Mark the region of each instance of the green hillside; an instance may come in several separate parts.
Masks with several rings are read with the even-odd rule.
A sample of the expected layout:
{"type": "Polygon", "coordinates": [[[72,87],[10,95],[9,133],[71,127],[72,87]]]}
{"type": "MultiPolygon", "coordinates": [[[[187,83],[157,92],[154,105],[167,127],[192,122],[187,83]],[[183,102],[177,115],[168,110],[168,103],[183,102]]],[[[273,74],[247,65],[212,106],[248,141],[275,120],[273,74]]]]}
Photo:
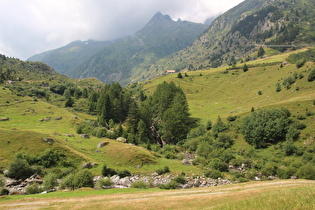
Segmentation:
{"type": "Polygon", "coordinates": [[[314,89],[314,84],[307,81],[307,72],[314,67],[314,62],[307,62],[302,68],[297,68],[295,64],[288,63],[281,68],[282,63],[285,62],[290,54],[306,51],[308,49],[303,49],[299,51],[281,54],[245,63],[249,66],[248,72],[243,72],[244,63],[238,63],[234,68],[227,66],[215,69],[192,71],[186,72],[186,76],[181,79],[177,78],[177,73],[158,78],[146,83],[144,87],[147,91],[152,93],[155,89],[156,85],[164,81],[169,82],[173,81],[183,89],[187,97],[192,116],[197,118],[204,122],[209,119],[214,121],[218,116],[227,117],[230,115],[237,115],[249,112],[253,106],[255,109],[274,105],[300,101],[313,100],[315,96],[314,89]],[[282,84],[285,78],[300,74],[304,75],[302,79],[296,79],[296,82],[288,89],[282,87],[282,91],[276,93],[276,83],[282,84]],[[262,91],[262,95],[258,95],[258,91],[262,91]]]}

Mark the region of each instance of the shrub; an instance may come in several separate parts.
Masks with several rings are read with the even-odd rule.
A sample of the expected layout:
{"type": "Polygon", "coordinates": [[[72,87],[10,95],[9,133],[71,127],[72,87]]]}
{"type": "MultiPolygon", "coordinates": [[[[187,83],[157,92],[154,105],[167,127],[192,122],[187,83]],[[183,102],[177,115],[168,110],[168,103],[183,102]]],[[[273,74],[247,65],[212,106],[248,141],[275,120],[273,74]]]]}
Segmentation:
{"type": "Polygon", "coordinates": [[[212,128],[212,132],[215,137],[217,137],[219,133],[223,132],[228,130],[228,126],[224,123],[220,117],[221,116],[218,116],[217,121],[213,126],[212,128]]]}
{"type": "Polygon", "coordinates": [[[169,183],[165,184],[163,184],[159,185],[159,188],[162,189],[168,189],[166,190],[171,189],[177,189],[179,187],[179,183],[175,182],[177,181],[171,180],[169,183]]]}
{"type": "Polygon", "coordinates": [[[309,163],[305,165],[304,165],[299,168],[297,172],[297,176],[300,178],[315,180],[315,168],[314,164],[310,163],[309,163]]]}
{"type": "Polygon", "coordinates": [[[111,179],[107,178],[102,179],[98,180],[98,183],[97,184],[100,189],[106,188],[112,186],[113,185],[113,181],[112,183],[111,179]]]}
{"type": "Polygon", "coordinates": [[[209,167],[214,170],[219,170],[217,171],[223,172],[228,170],[228,165],[224,162],[221,160],[217,158],[215,158],[211,160],[209,164],[209,167]]]}
{"type": "Polygon", "coordinates": [[[131,184],[132,189],[133,188],[144,189],[148,189],[149,188],[149,184],[143,181],[137,181],[131,184]]]}
{"type": "Polygon", "coordinates": [[[302,130],[306,128],[307,127],[306,124],[305,124],[302,122],[298,122],[294,124],[296,125],[295,126],[298,130],[302,130]]]}
{"type": "Polygon", "coordinates": [[[302,60],[298,60],[296,63],[296,67],[299,68],[303,67],[306,61],[306,59],[300,59],[302,60]]]}
{"type": "Polygon", "coordinates": [[[221,177],[222,177],[222,173],[220,171],[216,170],[210,170],[206,172],[205,175],[205,176],[213,179],[217,179],[221,177]]]}
{"type": "Polygon", "coordinates": [[[126,176],[131,176],[131,175],[130,171],[126,170],[121,170],[123,171],[118,171],[117,175],[121,178],[128,177],[126,176]]]}
{"type": "Polygon", "coordinates": [[[262,169],[261,171],[263,175],[267,176],[271,176],[276,174],[277,172],[278,167],[276,163],[272,162],[268,162],[262,169]]]}
{"type": "Polygon", "coordinates": [[[162,169],[160,169],[156,170],[156,174],[157,173],[160,175],[170,172],[169,168],[170,167],[166,166],[162,169]]]}
{"type": "Polygon", "coordinates": [[[7,176],[14,179],[23,179],[23,180],[29,177],[33,174],[33,171],[29,164],[28,165],[27,161],[19,158],[16,158],[10,165],[8,171],[7,176]]]}
{"type": "Polygon", "coordinates": [[[5,195],[9,195],[9,190],[8,190],[4,188],[0,189],[0,196],[5,195]]]}
{"type": "Polygon", "coordinates": [[[281,179],[287,179],[291,177],[289,176],[293,175],[289,173],[291,172],[285,167],[279,167],[277,170],[277,176],[281,179]]]}
{"type": "Polygon", "coordinates": [[[311,82],[315,80],[315,69],[311,69],[313,70],[310,70],[307,78],[308,81],[311,82]]]}
{"type": "Polygon", "coordinates": [[[298,115],[297,118],[299,120],[303,120],[307,118],[303,115],[298,115]]]}
{"type": "Polygon", "coordinates": [[[228,116],[227,119],[229,122],[232,122],[236,120],[237,118],[237,116],[228,116]]]}
{"type": "Polygon", "coordinates": [[[102,175],[105,176],[112,176],[117,174],[117,172],[113,169],[111,168],[107,168],[106,164],[105,166],[104,164],[102,171],[102,175]]]}
{"type": "Polygon", "coordinates": [[[93,176],[91,172],[87,170],[82,170],[75,174],[73,181],[73,185],[75,189],[85,187],[93,187],[93,176]]]}
{"type": "Polygon", "coordinates": [[[49,174],[44,177],[44,181],[43,184],[45,189],[48,190],[52,189],[57,186],[58,186],[57,179],[57,178],[56,174],[51,173],[49,174]]]}
{"type": "Polygon", "coordinates": [[[26,187],[26,192],[29,194],[37,194],[42,192],[43,190],[43,189],[40,185],[36,183],[33,183],[31,184],[26,187]]]}
{"type": "Polygon", "coordinates": [[[286,141],[283,146],[283,148],[285,155],[289,156],[295,154],[297,151],[297,147],[295,146],[293,141],[286,141]]]}
{"type": "Polygon", "coordinates": [[[185,178],[183,177],[185,176],[180,175],[176,177],[173,179],[174,181],[180,184],[185,184],[186,182],[185,178]]]}

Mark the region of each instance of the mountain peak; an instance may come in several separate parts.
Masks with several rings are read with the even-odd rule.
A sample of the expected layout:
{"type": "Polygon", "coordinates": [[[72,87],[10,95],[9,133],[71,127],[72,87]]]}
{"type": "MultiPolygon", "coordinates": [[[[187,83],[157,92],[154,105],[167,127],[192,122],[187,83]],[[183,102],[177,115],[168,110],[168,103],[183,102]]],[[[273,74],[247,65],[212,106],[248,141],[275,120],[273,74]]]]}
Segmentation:
{"type": "Polygon", "coordinates": [[[151,19],[149,22],[150,23],[165,22],[173,22],[173,21],[169,15],[164,15],[160,12],[157,12],[151,19]]]}

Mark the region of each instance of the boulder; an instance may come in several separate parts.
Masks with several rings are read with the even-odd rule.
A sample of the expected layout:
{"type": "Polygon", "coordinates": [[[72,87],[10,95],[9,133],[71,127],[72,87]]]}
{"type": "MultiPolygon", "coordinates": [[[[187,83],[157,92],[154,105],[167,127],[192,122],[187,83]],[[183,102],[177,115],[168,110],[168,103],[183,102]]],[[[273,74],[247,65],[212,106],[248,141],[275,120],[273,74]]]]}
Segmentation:
{"type": "Polygon", "coordinates": [[[122,137],[119,137],[115,140],[122,142],[122,143],[126,143],[127,141],[128,140],[122,137]]]}
{"type": "Polygon", "coordinates": [[[9,121],[9,118],[7,117],[3,118],[0,118],[0,121],[9,121]]]}
{"type": "Polygon", "coordinates": [[[65,136],[70,137],[74,137],[74,134],[62,134],[65,136]]]}
{"type": "Polygon", "coordinates": [[[43,139],[45,142],[49,143],[53,143],[54,142],[53,138],[47,137],[43,139]]]}
{"type": "Polygon", "coordinates": [[[89,162],[84,163],[82,164],[82,168],[92,168],[93,167],[91,163],[89,162]]]}
{"type": "Polygon", "coordinates": [[[103,141],[102,143],[102,141],[98,143],[97,147],[100,148],[105,146],[109,144],[109,142],[103,141]]]}
{"type": "Polygon", "coordinates": [[[91,137],[87,134],[79,134],[79,137],[86,138],[84,139],[89,139],[91,137]]]}
{"type": "Polygon", "coordinates": [[[55,118],[55,120],[61,120],[62,118],[60,115],[59,117],[55,118]]]}
{"type": "Polygon", "coordinates": [[[129,177],[125,177],[125,178],[120,179],[120,183],[118,183],[126,187],[130,187],[132,183],[131,182],[129,177]]]}

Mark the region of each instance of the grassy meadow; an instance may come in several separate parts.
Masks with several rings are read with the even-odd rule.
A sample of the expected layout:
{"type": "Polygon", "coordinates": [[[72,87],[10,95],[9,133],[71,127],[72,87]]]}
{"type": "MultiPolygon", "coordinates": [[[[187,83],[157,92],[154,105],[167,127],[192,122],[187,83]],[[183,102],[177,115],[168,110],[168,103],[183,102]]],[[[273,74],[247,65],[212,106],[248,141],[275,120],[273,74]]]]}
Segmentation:
{"type": "Polygon", "coordinates": [[[150,189],[146,190],[132,189],[91,190],[87,188],[69,192],[55,192],[47,194],[20,196],[4,196],[0,198],[0,209],[24,208],[41,209],[66,209],[70,208],[75,209],[314,209],[315,205],[315,185],[314,181],[298,180],[276,180],[278,181],[260,182],[252,182],[207,188],[197,188],[182,190],[170,190],[150,189]]]}

